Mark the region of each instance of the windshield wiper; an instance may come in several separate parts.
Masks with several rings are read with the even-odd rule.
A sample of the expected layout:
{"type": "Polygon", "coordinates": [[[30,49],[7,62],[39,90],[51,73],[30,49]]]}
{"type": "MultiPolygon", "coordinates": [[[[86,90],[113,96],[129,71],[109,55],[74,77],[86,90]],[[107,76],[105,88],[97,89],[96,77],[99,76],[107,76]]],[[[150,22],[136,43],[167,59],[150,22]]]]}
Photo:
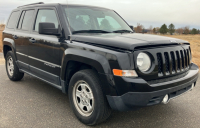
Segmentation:
{"type": "Polygon", "coordinates": [[[134,33],[132,31],[128,30],[117,30],[112,32],[116,33],[134,33]]]}
{"type": "Polygon", "coordinates": [[[79,31],[74,31],[72,32],[73,34],[78,33],[110,33],[112,32],[101,30],[77,30],[79,31]]]}

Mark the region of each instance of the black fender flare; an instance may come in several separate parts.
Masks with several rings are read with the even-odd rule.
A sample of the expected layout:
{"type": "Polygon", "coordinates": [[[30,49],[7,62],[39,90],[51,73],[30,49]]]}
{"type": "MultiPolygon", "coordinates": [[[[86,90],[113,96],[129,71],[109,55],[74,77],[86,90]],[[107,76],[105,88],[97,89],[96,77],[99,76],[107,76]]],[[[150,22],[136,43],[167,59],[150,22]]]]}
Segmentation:
{"type": "Polygon", "coordinates": [[[103,87],[102,87],[105,94],[109,94],[112,93],[116,94],[116,91],[114,87],[113,79],[114,79],[112,75],[109,74],[113,74],[112,73],[108,60],[103,56],[94,52],[90,51],[83,50],[79,49],[68,48],[67,51],[66,49],[62,58],[61,73],[61,81],[64,81],[65,81],[65,84],[63,82],[61,82],[62,84],[63,91],[65,94],[67,90],[68,89],[64,89],[66,85],[66,76],[67,65],[69,61],[75,61],[83,63],[92,66],[90,67],[94,67],[99,74],[104,76],[105,77],[100,77],[100,80],[103,81],[104,81],[103,87]],[[107,81],[107,84],[105,84],[105,81],[107,81]]]}
{"type": "MultiPolygon", "coordinates": [[[[4,38],[3,41],[3,49],[4,51],[4,46],[6,46],[6,45],[10,47],[11,47],[12,51],[14,54],[15,60],[17,60],[16,54],[15,50],[16,52],[15,41],[12,39],[8,38],[4,38]]],[[[6,56],[5,54],[4,57],[6,56]]],[[[4,53],[4,52],[3,51],[3,53],[4,53]]]]}
{"type": "Polygon", "coordinates": [[[110,74],[112,73],[111,70],[108,60],[104,57],[103,56],[96,53],[83,50],[75,49],[68,49],[66,50],[65,51],[62,59],[61,72],[61,79],[64,80],[65,80],[65,73],[67,65],[68,62],[71,61],[75,61],[79,62],[84,63],[93,67],[99,72],[97,73],[110,74]]]}

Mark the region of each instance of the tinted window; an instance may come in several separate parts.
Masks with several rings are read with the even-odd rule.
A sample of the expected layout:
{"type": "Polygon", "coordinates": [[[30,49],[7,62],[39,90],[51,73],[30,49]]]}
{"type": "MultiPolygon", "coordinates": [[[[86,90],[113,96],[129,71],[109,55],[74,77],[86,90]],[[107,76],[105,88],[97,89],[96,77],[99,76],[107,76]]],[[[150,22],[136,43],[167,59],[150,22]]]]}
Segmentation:
{"type": "Polygon", "coordinates": [[[33,17],[34,10],[29,10],[25,12],[24,17],[22,22],[22,26],[21,29],[26,30],[28,30],[33,17]]]}
{"type": "Polygon", "coordinates": [[[19,13],[19,11],[15,11],[17,12],[12,12],[12,13],[7,24],[7,28],[15,28],[15,27],[19,13]]]}
{"type": "Polygon", "coordinates": [[[42,22],[49,22],[54,23],[56,28],[58,28],[58,22],[55,11],[53,10],[47,9],[49,10],[39,10],[37,16],[35,25],[34,30],[37,31],[38,31],[39,23],[42,22]]]}

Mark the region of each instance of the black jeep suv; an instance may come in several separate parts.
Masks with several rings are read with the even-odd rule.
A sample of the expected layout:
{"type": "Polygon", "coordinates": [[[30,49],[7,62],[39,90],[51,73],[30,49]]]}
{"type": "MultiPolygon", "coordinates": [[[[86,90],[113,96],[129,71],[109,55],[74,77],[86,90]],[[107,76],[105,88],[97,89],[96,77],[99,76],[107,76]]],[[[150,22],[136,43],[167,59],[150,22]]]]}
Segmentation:
{"type": "Polygon", "coordinates": [[[195,86],[198,76],[198,66],[191,62],[191,53],[190,44],[185,41],[177,39],[153,35],[134,33],[133,28],[114,11],[109,9],[91,6],[59,4],[52,4],[36,3],[18,7],[12,11],[3,34],[3,49],[6,62],[7,76],[13,81],[17,81],[22,79],[25,73],[38,78],[61,90],[64,93],[68,93],[70,103],[73,110],[78,119],[85,124],[90,125],[94,125],[106,120],[110,115],[112,109],[123,111],[164,103],[168,103],[170,99],[174,98],[190,90],[195,86]]]}

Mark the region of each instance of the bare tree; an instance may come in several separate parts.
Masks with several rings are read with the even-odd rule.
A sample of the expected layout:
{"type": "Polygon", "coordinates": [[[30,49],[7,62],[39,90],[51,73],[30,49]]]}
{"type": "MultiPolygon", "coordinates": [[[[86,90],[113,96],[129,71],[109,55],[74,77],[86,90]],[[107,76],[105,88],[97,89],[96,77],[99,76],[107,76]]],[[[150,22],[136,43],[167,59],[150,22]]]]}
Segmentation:
{"type": "Polygon", "coordinates": [[[139,23],[137,23],[137,27],[134,28],[136,33],[142,33],[143,31],[143,26],[139,23]]]}
{"type": "Polygon", "coordinates": [[[149,28],[149,33],[152,34],[153,33],[153,29],[152,24],[149,28]]]}
{"type": "Polygon", "coordinates": [[[176,31],[179,35],[184,33],[182,32],[184,31],[183,28],[179,28],[177,29],[176,30],[176,31]]]}
{"type": "Polygon", "coordinates": [[[186,34],[189,34],[190,32],[189,26],[185,26],[187,27],[184,27],[184,32],[182,33],[186,34]]]}

